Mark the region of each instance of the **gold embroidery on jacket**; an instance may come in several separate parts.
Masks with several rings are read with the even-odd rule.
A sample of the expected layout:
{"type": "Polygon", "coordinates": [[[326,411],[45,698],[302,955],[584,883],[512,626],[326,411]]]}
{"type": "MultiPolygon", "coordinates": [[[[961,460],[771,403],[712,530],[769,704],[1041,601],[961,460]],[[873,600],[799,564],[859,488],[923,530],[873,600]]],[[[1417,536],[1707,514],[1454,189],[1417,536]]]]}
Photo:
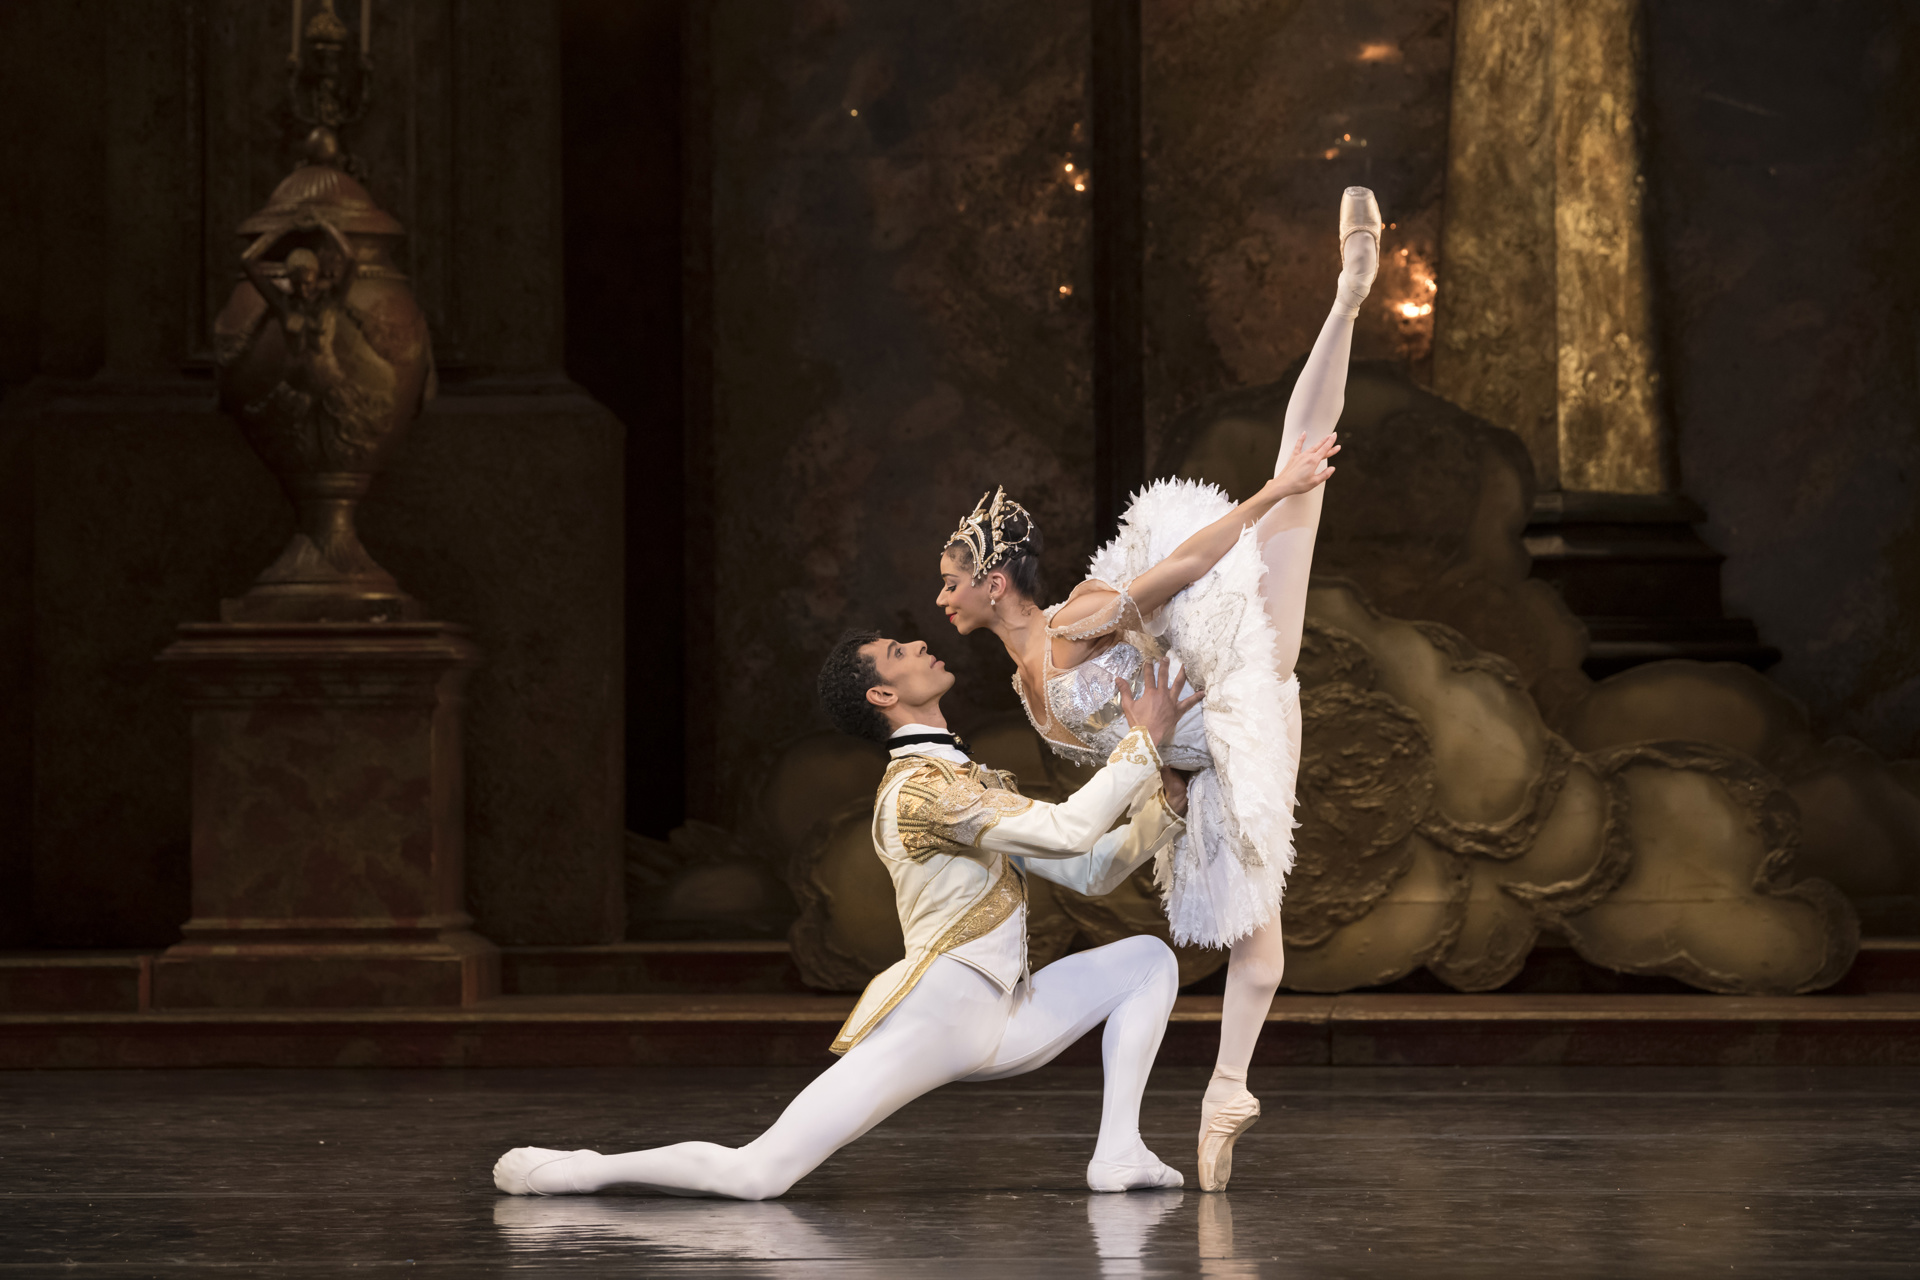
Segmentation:
{"type": "Polygon", "coordinates": [[[1158,752],[1144,729],[1135,727],[1115,748],[1108,758],[1108,765],[1127,763],[1145,765],[1158,769],[1162,762],[1158,752]]]}
{"type": "Polygon", "coordinates": [[[1012,917],[1028,901],[1024,878],[1011,862],[1003,859],[999,875],[987,891],[970,906],[931,944],[889,997],[858,1031],[852,1030],[852,1014],[830,1047],[831,1052],[842,1055],[857,1044],[908,995],[939,956],[986,935],[1012,917]]]}
{"type": "Polygon", "coordinates": [[[929,761],[901,783],[896,800],[896,822],[901,843],[909,859],[919,861],[936,853],[952,853],[977,848],[985,834],[1005,816],[1026,812],[1034,802],[1004,788],[1005,775],[972,765],[963,771],[943,762],[929,761]]]}

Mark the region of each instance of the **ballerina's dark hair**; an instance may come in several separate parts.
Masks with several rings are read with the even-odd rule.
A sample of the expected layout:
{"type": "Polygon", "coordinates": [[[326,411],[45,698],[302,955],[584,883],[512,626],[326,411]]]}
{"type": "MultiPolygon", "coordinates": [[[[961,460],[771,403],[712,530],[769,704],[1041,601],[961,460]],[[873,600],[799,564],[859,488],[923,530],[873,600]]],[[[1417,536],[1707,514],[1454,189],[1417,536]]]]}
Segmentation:
{"type": "Polygon", "coordinates": [[[1025,508],[1009,499],[1002,488],[983,497],[973,513],[961,524],[942,551],[955,553],[963,570],[974,574],[976,580],[984,575],[979,559],[984,551],[987,570],[997,569],[1007,573],[1011,585],[1032,601],[1043,602],[1045,589],[1041,559],[1045,542],[1037,522],[1025,508]]]}

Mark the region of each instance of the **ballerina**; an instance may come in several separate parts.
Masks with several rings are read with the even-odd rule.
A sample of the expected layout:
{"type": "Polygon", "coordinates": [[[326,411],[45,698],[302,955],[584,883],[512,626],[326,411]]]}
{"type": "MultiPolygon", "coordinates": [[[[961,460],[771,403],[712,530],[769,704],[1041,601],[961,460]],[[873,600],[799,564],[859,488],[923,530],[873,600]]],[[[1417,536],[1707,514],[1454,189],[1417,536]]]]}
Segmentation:
{"type": "Polygon", "coordinates": [[[1162,753],[1168,767],[1190,773],[1188,832],[1156,860],[1155,871],[1176,943],[1230,947],[1217,1064],[1202,1101],[1197,1163],[1202,1190],[1223,1190],[1230,1176],[1233,1144],[1261,1113],[1245,1082],[1254,1047],[1284,970],[1280,901],[1293,858],[1292,816],[1301,742],[1298,663],[1313,550],[1344,397],[1354,321],[1377,273],[1383,224],[1371,190],[1347,188],[1339,212],[1342,264],[1336,300],[1290,397],[1273,480],[1237,507],[1214,485],[1162,480],[1143,488],[1122,518],[1120,536],[1094,555],[1088,575],[1061,604],[1041,609],[1041,530],[1003,488],[985,496],[942,549],[939,604],[962,635],[984,627],[999,635],[1017,667],[1013,683],[1031,722],[1055,753],[1082,765],[1100,761],[1127,727],[1119,712],[1119,689],[1138,689],[1143,667],[1170,651],[1207,702],[1186,714],[1162,753]]]}

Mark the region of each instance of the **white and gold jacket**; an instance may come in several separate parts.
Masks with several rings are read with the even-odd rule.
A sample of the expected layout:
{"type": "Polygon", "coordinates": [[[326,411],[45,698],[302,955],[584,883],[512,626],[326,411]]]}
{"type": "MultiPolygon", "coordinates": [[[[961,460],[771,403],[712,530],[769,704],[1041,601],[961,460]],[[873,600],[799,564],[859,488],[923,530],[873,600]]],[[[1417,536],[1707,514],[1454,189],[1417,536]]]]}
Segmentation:
{"type": "Polygon", "coordinates": [[[831,1048],[841,1054],[855,1046],[910,992],[938,956],[953,953],[1006,991],[1013,989],[1025,971],[1026,871],[1093,897],[1109,892],[1184,831],[1184,822],[1170,810],[1159,782],[1160,756],[1145,731],[1135,729],[1117,745],[1103,769],[1060,805],[1022,798],[1010,774],[929,755],[910,754],[893,761],[877,794],[872,832],[876,850],[892,876],[905,943],[905,957],[873,978],[831,1048]],[[1009,921],[1013,925],[989,944],[980,942],[1009,921]],[[1131,814],[1131,822],[1115,830],[1116,819],[1131,814]]]}

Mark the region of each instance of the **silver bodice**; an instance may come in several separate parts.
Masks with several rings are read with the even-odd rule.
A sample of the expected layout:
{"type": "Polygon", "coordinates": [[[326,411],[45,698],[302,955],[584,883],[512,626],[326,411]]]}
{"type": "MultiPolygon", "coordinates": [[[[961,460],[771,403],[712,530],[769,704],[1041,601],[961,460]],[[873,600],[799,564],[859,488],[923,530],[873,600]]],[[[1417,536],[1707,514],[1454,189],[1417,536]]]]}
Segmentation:
{"type": "MultiPolygon", "coordinates": [[[[1143,693],[1145,660],[1139,648],[1125,641],[1118,641],[1071,669],[1052,672],[1046,682],[1047,708],[1055,724],[1087,746],[1078,747],[1043,733],[1050,748],[1061,757],[1084,767],[1100,767],[1129,730],[1120,702],[1116,679],[1128,681],[1133,697],[1143,693]]],[[[1196,705],[1181,718],[1172,740],[1162,748],[1162,757],[1167,765],[1187,772],[1211,766],[1204,730],[1203,704],[1196,705]]],[[[1016,673],[1015,682],[1025,706],[1025,692],[1016,673]]],[[[1029,720],[1036,720],[1029,706],[1029,720]]]]}

